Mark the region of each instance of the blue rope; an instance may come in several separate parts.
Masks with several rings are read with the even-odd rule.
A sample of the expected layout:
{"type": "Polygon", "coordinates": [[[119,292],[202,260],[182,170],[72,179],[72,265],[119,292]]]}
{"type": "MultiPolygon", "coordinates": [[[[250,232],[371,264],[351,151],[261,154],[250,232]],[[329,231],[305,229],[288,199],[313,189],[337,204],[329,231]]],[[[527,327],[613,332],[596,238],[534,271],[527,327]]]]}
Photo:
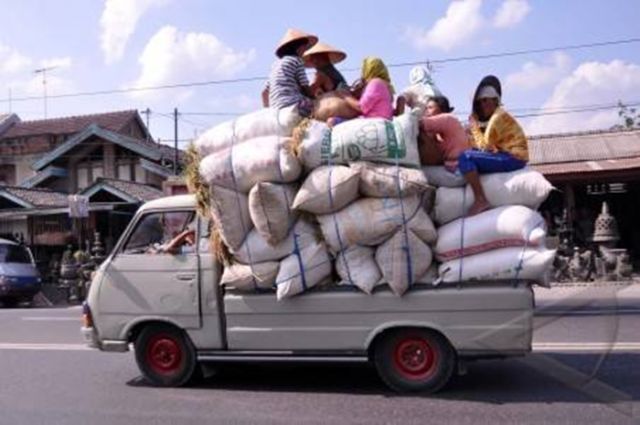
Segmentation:
{"type": "Polygon", "coordinates": [[[462,208],[462,212],[460,236],[460,249],[461,255],[459,261],[460,261],[459,270],[458,285],[462,282],[463,269],[464,249],[464,235],[466,215],[465,207],[466,201],[466,193],[467,187],[466,184],[463,188],[462,208]]]}
{"type": "MultiPolygon", "coordinates": [[[[402,230],[404,234],[404,245],[402,249],[405,253],[407,260],[407,272],[409,285],[409,289],[414,284],[411,252],[409,242],[408,229],[406,216],[402,194],[402,190],[400,182],[399,149],[395,149],[396,182],[402,217],[402,230]]],[[[394,131],[396,128],[396,124],[403,133],[404,130],[401,125],[397,121],[393,123],[394,125],[394,131]]]]}

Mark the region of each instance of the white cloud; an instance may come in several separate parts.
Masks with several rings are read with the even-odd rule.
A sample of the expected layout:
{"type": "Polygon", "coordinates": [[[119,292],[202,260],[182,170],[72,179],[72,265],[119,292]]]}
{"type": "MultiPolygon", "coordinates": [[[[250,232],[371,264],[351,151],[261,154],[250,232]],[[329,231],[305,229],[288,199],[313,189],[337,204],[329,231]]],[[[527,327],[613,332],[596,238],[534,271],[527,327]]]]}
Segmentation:
{"type": "MultiPolygon", "coordinates": [[[[251,49],[244,52],[237,51],[225,44],[212,34],[191,32],[187,33],[179,32],[174,26],[164,26],[150,39],[139,58],[141,72],[133,86],[140,87],[153,86],[219,78],[229,78],[241,71],[255,58],[255,50],[251,49]]],[[[141,91],[132,93],[136,96],[149,96],[160,92],[141,91]]]]}
{"type": "Polygon", "coordinates": [[[22,54],[14,48],[0,44],[0,73],[5,74],[14,74],[22,72],[26,72],[31,68],[33,63],[32,59],[22,54]]]}
{"type": "MultiPolygon", "coordinates": [[[[572,108],[584,105],[602,105],[615,104],[618,100],[627,101],[638,101],[633,97],[635,93],[640,93],[640,65],[614,60],[608,63],[594,62],[587,62],[578,66],[573,73],[565,78],[556,85],[551,96],[542,106],[543,110],[551,111],[566,108],[572,108]]],[[[606,129],[620,122],[616,108],[606,110],[538,116],[524,126],[529,134],[534,134],[578,131],[583,130],[606,129]]]]}
{"type": "Polygon", "coordinates": [[[57,68],[68,68],[72,66],[72,59],[69,57],[57,57],[51,58],[44,59],[40,61],[40,66],[46,68],[52,67],[57,68]]]}
{"type": "Polygon", "coordinates": [[[165,4],[167,0],[106,0],[102,15],[100,20],[101,32],[101,46],[105,56],[106,63],[112,63],[122,58],[129,39],[134,32],[138,22],[141,17],[146,11],[155,6],[159,6],[165,4]]]}
{"type": "Polygon", "coordinates": [[[438,20],[431,29],[425,30],[413,27],[406,30],[406,36],[414,45],[417,48],[435,47],[443,50],[449,50],[460,45],[469,40],[480,30],[484,23],[484,19],[481,13],[482,0],[456,0],[451,3],[447,10],[446,15],[438,20]]]}
{"type": "Polygon", "coordinates": [[[510,28],[515,26],[521,22],[532,9],[527,0],[505,0],[501,5],[496,14],[493,20],[493,25],[497,28],[510,28]]]}
{"type": "Polygon", "coordinates": [[[557,82],[569,72],[571,63],[570,57],[561,51],[553,54],[548,64],[541,64],[531,61],[524,64],[520,71],[508,75],[505,79],[505,83],[506,91],[530,91],[542,88],[557,82]]]}

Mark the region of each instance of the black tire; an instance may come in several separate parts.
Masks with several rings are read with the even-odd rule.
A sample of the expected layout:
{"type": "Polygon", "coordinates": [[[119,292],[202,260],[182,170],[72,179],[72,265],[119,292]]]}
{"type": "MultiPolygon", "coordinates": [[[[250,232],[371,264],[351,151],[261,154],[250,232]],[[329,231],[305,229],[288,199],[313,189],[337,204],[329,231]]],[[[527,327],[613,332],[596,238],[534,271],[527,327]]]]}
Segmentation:
{"type": "Polygon", "coordinates": [[[407,328],[391,331],[384,334],[374,347],[374,362],[379,375],[388,387],[398,392],[418,392],[435,393],[445,386],[450,379],[455,369],[456,361],[456,355],[454,350],[446,339],[440,334],[432,330],[416,328],[407,328]]]}
{"type": "Polygon", "coordinates": [[[134,342],[136,362],[143,376],[155,386],[170,387],[175,387],[184,385],[193,377],[197,362],[195,349],[189,338],[181,330],[169,325],[148,325],[141,331],[134,342]]]}

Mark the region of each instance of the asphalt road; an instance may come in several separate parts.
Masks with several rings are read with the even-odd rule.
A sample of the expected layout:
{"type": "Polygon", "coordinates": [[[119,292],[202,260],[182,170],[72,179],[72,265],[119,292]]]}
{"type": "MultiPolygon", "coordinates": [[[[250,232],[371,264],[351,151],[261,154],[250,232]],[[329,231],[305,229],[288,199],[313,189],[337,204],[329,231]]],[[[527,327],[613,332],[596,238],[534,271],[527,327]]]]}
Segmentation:
{"type": "Polygon", "coordinates": [[[593,308],[561,317],[550,311],[536,318],[535,353],[522,359],[482,361],[470,364],[466,375],[458,377],[440,394],[431,397],[397,395],[387,390],[370,367],[349,365],[238,365],[221,367],[218,373],[188,388],[160,389],[151,387],[140,377],[132,353],[112,354],[85,349],[81,342],[79,331],[80,308],[0,309],[0,425],[75,424],[201,424],[205,423],[262,424],[480,424],[547,423],[620,424],[640,423],[640,309],[628,309],[618,316],[593,308]]]}

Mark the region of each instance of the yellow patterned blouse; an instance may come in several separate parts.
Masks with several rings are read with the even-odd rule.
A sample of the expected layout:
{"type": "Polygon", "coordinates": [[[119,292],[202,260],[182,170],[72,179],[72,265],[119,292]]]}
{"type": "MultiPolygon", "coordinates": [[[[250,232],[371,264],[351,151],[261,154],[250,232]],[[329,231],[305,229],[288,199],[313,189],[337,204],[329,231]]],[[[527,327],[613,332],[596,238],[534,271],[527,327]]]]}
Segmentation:
{"type": "Polygon", "coordinates": [[[523,161],[528,161],[529,157],[528,152],[528,142],[523,130],[514,117],[512,116],[502,108],[498,108],[491,117],[484,132],[477,126],[471,126],[472,142],[476,148],[493,152],[499,151],[506,152],[523,161]]]}

